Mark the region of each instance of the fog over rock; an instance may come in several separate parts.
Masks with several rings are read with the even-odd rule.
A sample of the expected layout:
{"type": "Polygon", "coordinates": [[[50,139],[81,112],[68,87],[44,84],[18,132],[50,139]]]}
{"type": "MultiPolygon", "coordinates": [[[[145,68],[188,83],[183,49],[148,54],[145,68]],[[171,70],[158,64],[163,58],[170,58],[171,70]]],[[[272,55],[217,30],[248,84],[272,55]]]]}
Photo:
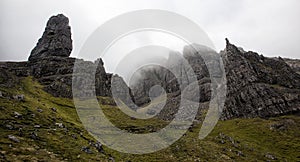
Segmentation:
{"type": "MultiPolygon", "coordinates": [[[[199,45],[191,45],[184,48],[183,54],[184,58],[188,61],[197,76],[200,92],[200,105],[201,109],[207,109],[209,101],[212,99],[211,88],[211,82],[210,75],[218,76],[220,64],[218,58],[222,58],[225,70],[227,82],[227,96],[225,102],[225,107],[222,115],[222,119],[263,117],[264,118],[292,113],[296,113],[300,111],[300,75],[296,72],[300,61],[294,60],[286,59],[292,68],[281,58],[268,58],[251,51],[245,51],[240,48],[232,44],[226,38],[226,48],[219,53],[199,45]],[[209,73],[208,66],[212,69],[212,74],[209,73]],[[205,63],[203,57],[208,58],[205,63]]],[[[181,76],[176,78],[171,72],[159,67],[144,71],[142,76],[136,85],[132,86],[133,93],[135,98],[135,102],[140,105],[150,102],[148,92],[151,87],[156,84],[160,85],[166,89],[166,92],[174,97],[180,94],[180,89],[177,84],[185,81],[187,72],[180,62],[179,57],[175,57],[171,54],[168,61],[172,63],[167,66],[178,71],[182,71],[181,76]]],[[[175,113],[174,109],[180,104],[169,99],[165,111],[175,113]]],[[[172,119],[168,114],[160,114],[162,119],[172,119]]],[[[193,94],[192,90],[189,94],[193,94]]],[[[181,100],[177,97],[176,100],[181,100]]]]}

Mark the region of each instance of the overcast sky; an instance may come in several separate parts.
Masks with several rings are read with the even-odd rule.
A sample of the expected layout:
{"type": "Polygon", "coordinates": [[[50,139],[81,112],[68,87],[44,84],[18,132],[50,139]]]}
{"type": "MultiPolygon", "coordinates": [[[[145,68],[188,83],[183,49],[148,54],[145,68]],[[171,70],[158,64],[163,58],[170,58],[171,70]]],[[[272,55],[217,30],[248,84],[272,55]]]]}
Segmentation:
{"type": "Polygon", "coordinates": [[[47,21],[50,16],[62,13],[69,17],[72,30],[72,36],[74,49],[71,56],[77,56],[80,49],[84,42],[94,30],[106,21],[120,14],[135,10],[146,9],[161,9],[171,11],[183,15],[197,23],[206,32],[213,42],[217,50],[224,49],[225,45],[224,37],[228,37],[231,42],[242,47],[246,50],[252,50],[267,56],[278,56],[294,58],[300,58],[300,17],[300,0],[197,0],[108,0],[96,0],[92,1],[84,0],[44,0],[1,0],[0,3],[0,60],[27,60],[30,52],[41,36],[43,32],[47,21]]]}

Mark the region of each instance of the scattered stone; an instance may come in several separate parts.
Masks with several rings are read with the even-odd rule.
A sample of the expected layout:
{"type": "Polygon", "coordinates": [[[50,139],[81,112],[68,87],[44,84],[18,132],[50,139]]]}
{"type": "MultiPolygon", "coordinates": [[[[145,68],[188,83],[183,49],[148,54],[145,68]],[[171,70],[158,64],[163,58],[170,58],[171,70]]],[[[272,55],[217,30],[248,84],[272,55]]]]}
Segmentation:
{"type": "Polygon", "coordinates": [[[36,140],[38,139],[38,136],[36,132],[31,132],[30,134],[30,138],[36,140]]]}
{"type": "Polygon", "coordinates": [[[282,121],[281,121],[270,125],[270,130],[277,130],[281,131],[286,130],[291,126],[295,125],[295,121],[291,119],[287,119],[282,121]]]}
{"type": "Polygon", "coordinates": [[[8,124],[6,124],[5,127],[10,130],[14,129],[14,127],[12,125],[8,124]]]}
{"type": "Polygon", "coordinates": [[[16,137],[12,135],[8,135],[8,138],[12,141],[18,143],[21,141],[16,137]]]}
{"type": "Polygon", "coordinates": [[[55,123],[55,125],[61,128],[65,128],[64,127],[63,123],[55,123]]]}
{"type": "Polygon", "coordinates": [[[25,101],[25,96],[22,94],[17,95],[13,96],[14,99],[18,101],[23,102],[25,101]]]}
{"type": "Polygon", "coordinates": [[[37,112],[42,113],[43,111],[43,110],[39,108],[38,107],[37,112]]]}
{"type": "Polygon", "coordinates": [[[34,128],[40,128],[42,126],[38,125],[34,125],[34,128]]]}
{"type": "Polygon", "coordinates": [[[235,141],[232,137],[226,135],[221,132],[222,133],[218,133],[220,134],[214,138],[220,142],[218,143],[225,144],[227,140],[228,141],[235,147],[238,148],[238,145],[239,141],[235,141]]]}
{"type": "Polygon", "coordinates": [[[222,144],[225,144],[226,143],[222,138],[219,142],[222,144]]]}
{"type": "Polygon", "coordinates": [[[26,147],[26,151],[32,152],[36,151],[36,149],[32,147],[28,147],[27,149],[26,147]]]}
{"type": "Polygon", "coordinates": [[[222,153],[221,158],[226,160],[230,160],[232,159],[228,156],[224,154],[223,155],[222,153]]]}
{"type": "Polygon", "coordinates": [[[243,151],[238,151],[236,152],[238,156],[243,156],[245,155],[241,152],[243,151]]]}
{"type": "Polygon", "coordinates": [[[57,112],[57,109],[53,107],[50,109],[54,112],[57,112]]]}
{"type": "Polygon", "coordinates": [[[92,154],[92,152],[89,147],[84,146],[84,148],[83,146],[81,150],[89,154],[92,154]]]}
{"type": "Polygon", "coordinates": [[[8,161],[5,156],[6,152],[7,151],[0,151],[0,159],[2,159],[2,161],[8,161]]]}
{"type": "Polygon", "coordinates": [[[17,112],[14,112],[14,117],[17,118],[21,118],[22,116],[23,115],[17,112]]]}
{"type": "Polygon", "coordinates": [[[268,153],[264,156],[267,158],[271,160],[276,160],[277,158],[273,155],[269,153],[268,153]]]}
{"type": "Polygon", "coordinates": [[[23,129],[21,128],[19,128],[18,132],[19,130],[19,136],[23,136],[23,129]]]}
{"type": "Polygon", "coordinates": [[[111,155],[109,158],[110,161],[115,162],[115,160],[111,155]]]}
{"type": "Polygon", "coordinates": [[[104,151],[101,143],[100,142],[96,142],[94,145],[94,146],[98,151],[99,152],[104,153],[104,151]]]}
{"type": "Polygon", "coordinates": [[[75,139],[78,139],[76,135],[74,134],[72,134],[71,137],[75,139]]]}
{"type": "Polygon", "coordinates": [[[2,91],[0,91],[0,97],[4,97],[2,91]]]}

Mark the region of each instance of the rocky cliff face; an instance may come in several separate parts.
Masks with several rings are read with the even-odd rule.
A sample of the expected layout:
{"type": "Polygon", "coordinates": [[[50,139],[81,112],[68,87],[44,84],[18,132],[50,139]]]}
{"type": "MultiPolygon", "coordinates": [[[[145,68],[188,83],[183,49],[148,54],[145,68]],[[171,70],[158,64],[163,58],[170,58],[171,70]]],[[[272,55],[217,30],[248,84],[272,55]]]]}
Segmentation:
{"type": "MultiPolygon", "coordinates": [[[[88,70],[96,67],[95,83],[96,95],[112,97],[112,85],[111,78],[116,78],[116,89],[113,89],[114,93],[126,103],[132,99],[138,105],[144,105],[150,102],[148,94],[152,86],[158,84],[165,89],[168,96],[166,106],[158,116],[162,116],[165,119],[172,119],[172,115],[176,112],[180,99],[180,89],[191,83],[187,76],[193,70],[195,72],[200,90],[200,109],[206,109],[211,97],[211,82],[210,75],[218,76],[220,60],[221,57],[224,63],[227,80],[227,95],[224,111],[222,115],[222,119],[241,118],[264,117],[263,118],[291,113],[296,113],[300,111],[300,75],[295,72],[299,70],[299,61],[295,60],[278,58],[268,58],[251,51],[246,52],[232,44],[227,40],[225,49],[219,53],[199,45],[188,46],[184,48],[183,56],[188,62],[192,69],[187,68],[183,65],[177,53],[171,53],[169,59],[166,64],[167,68],[157,67],[144,70],[139,81],[129,89],[121,77],[106,73],[103,62],[100,58],[94,62],[86,61],[69,57],[72,49],[72,42],[70,28],[68,18],[62,15],[58,15],[50,18],[47,24],[44,34],[39,40],[36,47],[32,51],[29,57],[29,61],[21,62],[4,62],[0,63],[0,86],[11,87],[17,83],[19,77],[33,76],[36,79],[44,86],[44,90],[57,97],[72,97],[72,83],[73,67],[76,60],[84,67],[88,70]],[[216,68],[211,75],[209,72],[207,66],[216,68]],[[180,74],[178,78],[168,69],[172,69],[180,74]],[[208,57],[210,61],[205,63],[201,56],[208,57]]],[[[190,95],[194,95],[194,91],[190,90],[190,95]]],[[[157,92],[154,96],[159,96],[161,92],[157,92]]],[[[83,80],[81,85],[85,85],[83,80]]]]}
{"type": "MultiPolygon", "coordinates": [[[[210,75],[206,66],[218,67],[218,57],[222,57],[224,63],[227,81],[227,97],[225,103],[225,108],[222,115],[222,119],[241,118],[263,117],[263,118],[291,113],[295,113],[300,111],[300,75],[295,72],[282,58],[268,58],[251,51],[246,52],[232,44],[226,39],[226,48],[219,54],[213,51],[200,47],[196,49],[189,46],[185,47],[183,54],[186,59],[192,67],[197,76],[200,92],[200,107],[205,109],[211,97],[211,84],[210,75]],[[201,56],[207,57],[210,56],[210,61],[205,64],[201,56]]],[[[133,93],[138,104],[151,102],[147,95],[152,84],[160,84],[162,87],[176,87],[176,82],[181,82],[186,73],[182,73],[181,77],[177,78],[173,77],[162,77],[165,76],[172,76],[167,71],[161,68],[157,68],[154,70],[148,70],[143,76],[137,84],[133,86],[133,93]]],[[[169,92],[167,88],[167,93],[180,94],[178,87],[169,92]]],[[[176,62],[175,67],[171,67],[179,70],[183,68],[176,62]]],[[[173,106],[166,107],[176,107],[179,103],[173,103],[173,106]]],[[[171,101],[166,103],[168,103],[172,105],[171,101]]],[[[165,116],[161,118],[169,118],[165,116]]],[[[171,60],[172,56],[168,59],[171,60]]]]}
{"type": "MultiPolygon", "coordinates": [[[[48,21],[43,36],[39,40],[36,46],[32,51],[29,57],[28,61],[29,74],[33,76],[39,80],[39,82],[43,84],[46,91],[52,94],[57,97],[72,97],[72,79],[74,63],[78,59],[69,57],[71,53],[72,49],[72,43],[70,27],[68,18],[61,14],[51,17],[48,21]]],[[[110,82],[111,74],[107,74],[105,71],[103,62],[100,58],[94,62],[80,60],[80,64],[86,69],[91,71],[97,65],[95,77],[95,82],[96,94],[100,96],[110,96],[110,82]]]]}
{"type": "Polygon", "coordinates": [[[243,117],[247,118],[252,117],[267,117],[292,113],[300,111],[300,76],[286,64],[284,60],[280,58],[268,58],[251,51],[247,52],[242,51],[232,44],[227,41],[226,49],[221,52],[224,61],[227,80],[227,89],[228,91],[223,118],[228,119],[236,117],[243,117]]]}
{"type": "Polygon", "coordinates": [[[48,21],[43,36],[39,39],[37,44],[32,51],[27,62],[4,62],[0,63],[1,72],[0,74],[1,78],[4,78],[0,84],[3,86],[13,86],[18,77],[32,76],[40,82],[44,86],[44,90],[57,97],[61,97],[72,98],[72,83],[73,67],[76,60],[80,62],[81,66],[85,67],[88,71],[96,67],[95,84],[96,94],[99,96],[111,96],[110,87],[112,75],[105,72],[103,60],[99,59],[94,62],[86,61],[69,57],[72,50],[72,45],[71,32],[68,18],[61,14],[52,17],[48,21]]]}

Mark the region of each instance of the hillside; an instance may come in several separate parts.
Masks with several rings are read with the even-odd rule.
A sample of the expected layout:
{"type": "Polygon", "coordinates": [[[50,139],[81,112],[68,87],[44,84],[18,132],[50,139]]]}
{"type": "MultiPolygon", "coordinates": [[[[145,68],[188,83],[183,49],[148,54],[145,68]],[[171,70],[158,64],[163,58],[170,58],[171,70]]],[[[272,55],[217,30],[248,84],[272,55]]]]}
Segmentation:
{"type": "MultiPolygon", "coordinates": [[[[154,153],[142,155],[134,155],[119,153],[97,143],[93,137],[86,132],[77,115],[71,99],[54,97],[43,90],[43,86],[38,83],[37,80],[31,77],[19,78],[18,83],[9,88],[0,87],[1,95],[0,101],[1,115],[0,156],[3,161],[87,161],[114,161],[153,161],[257,161],[264,161],[268,160],[283,161],[298,161],[300,157],[297,150],[300,148],[300,116],[286,116],[271,118],[267,120],[258,118],[248,119],[238,119],[223,121],[219,121],[217,125],[211,134],[203,140],[198,140],[198,135],[201,123],[195,123],[193,127],[183,137],[168,148],[154,153]],[[19,98],[13,97],[19,95],[19,98]]],[[[146,122],[133,120],[124,114],[112,103],[110,98],[100,96],[99,101],[102,105],[106,114],[118,127],[131,131],[146,132],[150,130],[146,125],[151,125],[155,128],[164,123],[158,119],[146,122]]]]}

